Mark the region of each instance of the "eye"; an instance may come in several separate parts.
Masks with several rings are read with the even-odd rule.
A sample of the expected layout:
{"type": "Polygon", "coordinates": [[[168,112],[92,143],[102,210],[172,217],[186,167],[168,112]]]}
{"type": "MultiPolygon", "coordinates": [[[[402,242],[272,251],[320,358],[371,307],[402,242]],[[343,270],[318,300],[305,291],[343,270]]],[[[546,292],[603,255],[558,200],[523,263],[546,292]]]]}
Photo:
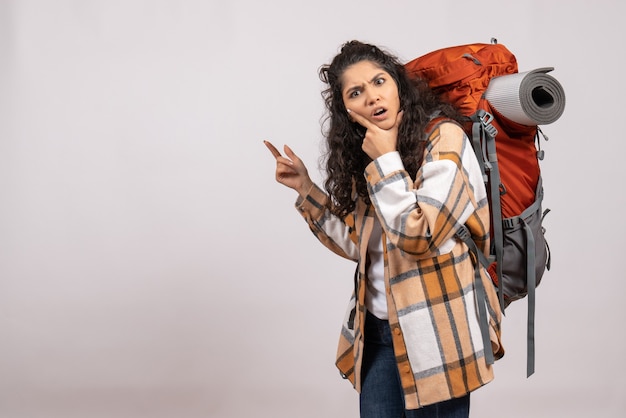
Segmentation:
{"type": "Polygon", "coordinates": [[[361,91],[357,89],[354,90],[349,93],[349,98],[353,98],[358,97],[361,93],[361,91]]]}
{"type": "Polygon", "coordinates": [[[382,77],[380,77],[376,79],[375,82],[376,85],[381,85],[385,83],[385,79],[382,77]]]}

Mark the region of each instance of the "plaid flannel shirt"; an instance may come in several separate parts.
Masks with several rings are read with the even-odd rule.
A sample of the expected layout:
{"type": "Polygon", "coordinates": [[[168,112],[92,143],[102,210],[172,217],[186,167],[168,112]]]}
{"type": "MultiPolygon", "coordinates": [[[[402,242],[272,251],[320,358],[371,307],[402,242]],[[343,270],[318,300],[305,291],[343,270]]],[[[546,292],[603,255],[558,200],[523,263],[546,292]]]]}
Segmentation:
{"type": "MultiPolygon", "coordinates": [[[[355,211],[344,219],[338,218],[325,209],[329,197],[315,185],[304,199],[298,198],[296,206],[318,239],[330,249],[341,256],[358,262],[358,284],[349,304],[340,337],[336,363],[343,377],[351,381],[356,390],[360,392],[365,310],[365,286],[360,284],[366,277],[367,248],[375,216],[382,225],[388,312],[397,364],[405,396],[406,408],[412,409],[465,395],[494,379],[492,367],[486,363],[478,318],[474,266],[466,245],[454,236],[460,225],[466,225],[479,248],[487,254],[489,243],[489,213],[487,197],[479,166],[469,140],[459,126],[453,123],[439,123],[429,136],[422,165],[414,182],[405,170],[397,152],[385,154],[368,165],[365,172],[372,204],[368,206],[359,198],[355,211]]],[[[504,353],[500,339],[501,313],[494,286],[486,271],[481,268],[481,277],[485,288],[491,345],[495,358],[500,358],[504,353]]]]}

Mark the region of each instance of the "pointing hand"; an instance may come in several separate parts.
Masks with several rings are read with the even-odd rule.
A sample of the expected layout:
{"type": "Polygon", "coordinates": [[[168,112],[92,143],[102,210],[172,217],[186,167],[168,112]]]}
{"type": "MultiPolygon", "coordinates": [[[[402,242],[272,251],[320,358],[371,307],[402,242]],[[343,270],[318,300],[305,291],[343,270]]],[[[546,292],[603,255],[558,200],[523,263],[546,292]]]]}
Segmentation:
{"type": "Polygon", "coordinates": [[[276,180],[282,184],[297,191],[301,196],[305,196],[313,185],[313,183],[308,174],[308,170],[300,158],[285,144],[284,151],[286,156],[282,156],[279,150],[272,144],[268,141],[263,141],[276,160],[276,180]]]}

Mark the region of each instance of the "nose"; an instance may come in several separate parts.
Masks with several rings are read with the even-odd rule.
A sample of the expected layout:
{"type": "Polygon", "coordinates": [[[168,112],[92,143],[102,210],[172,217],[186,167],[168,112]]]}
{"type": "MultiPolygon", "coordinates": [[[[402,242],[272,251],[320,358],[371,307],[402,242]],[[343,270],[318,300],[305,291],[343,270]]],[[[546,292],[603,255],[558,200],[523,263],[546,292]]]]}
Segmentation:
{"type": "Polygon", "coordinates": [[[379,99],[379,96],[375,90],[369,89],[366,94],[365,96],[366,104],[368,105],[372,105],[376,103],[379,99]]]}

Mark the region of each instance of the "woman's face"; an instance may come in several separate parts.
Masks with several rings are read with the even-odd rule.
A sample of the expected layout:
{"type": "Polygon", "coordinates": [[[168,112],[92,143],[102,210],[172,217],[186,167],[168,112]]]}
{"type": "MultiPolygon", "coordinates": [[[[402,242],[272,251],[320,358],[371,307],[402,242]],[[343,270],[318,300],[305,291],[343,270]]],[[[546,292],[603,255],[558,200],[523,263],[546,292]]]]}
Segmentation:
{"type": "Polygon", "coordinates": [[[344,72],[342,78],[343,89],[342,94],[343,102],[346,108],[357,113],[382,129],[389,129],[393,127],[396,121],[397,115],[400,110],[400,100],[397,86],[395,80],[385,71],[371,61],[362,61],[348,67],[344,72]]]}

